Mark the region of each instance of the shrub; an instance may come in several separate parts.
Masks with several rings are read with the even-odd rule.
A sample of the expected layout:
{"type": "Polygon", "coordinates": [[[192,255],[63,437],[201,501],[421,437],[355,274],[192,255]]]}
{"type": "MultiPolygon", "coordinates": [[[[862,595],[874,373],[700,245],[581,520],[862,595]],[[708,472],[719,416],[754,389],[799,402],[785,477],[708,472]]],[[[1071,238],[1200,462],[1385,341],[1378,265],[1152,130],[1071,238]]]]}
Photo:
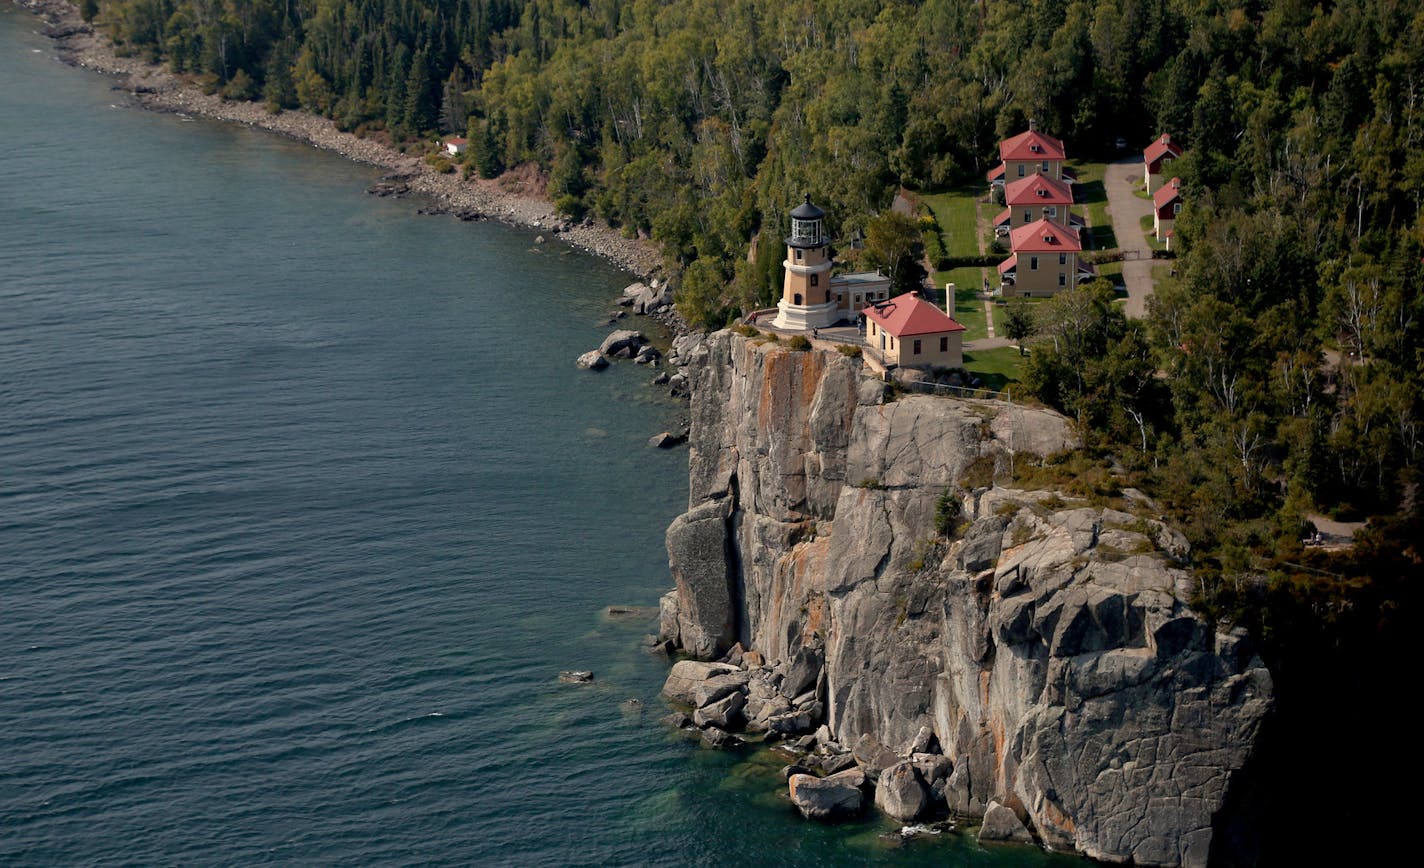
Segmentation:
{"type": "Polygon", "coordinates": [[[860,346],[841,344],[835,348],[843,355],[850,358],[861,358],[863,354],[862,348],[860,346]]]}
{"type": "Polygon", "coordinates": [[[423,159],[429,166],[439,173],[444,174],[448,174],[454,172],[454,166],[444,154],[437,153],[428,155],[423,159]]]}
{"type": "Polygon", "coordinates": [[[811,349],[812,345],[809,339],[802,335],[795,335],[789,339],[787,344],[790,349],[794,351],[805,351],[811,349]]]}

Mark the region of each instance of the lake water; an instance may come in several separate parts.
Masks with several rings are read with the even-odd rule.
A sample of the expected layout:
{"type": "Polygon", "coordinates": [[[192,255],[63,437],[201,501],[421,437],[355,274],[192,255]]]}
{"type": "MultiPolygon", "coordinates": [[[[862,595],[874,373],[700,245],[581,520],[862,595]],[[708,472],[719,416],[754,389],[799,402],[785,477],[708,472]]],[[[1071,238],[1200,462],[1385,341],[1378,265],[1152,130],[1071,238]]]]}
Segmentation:
{"type": "Polygon", "coordinates": [[[607,604],[654,605],[669,583],[661,534],[686,499],[685,452],[648,449],[646,438],[677,423],[682,407],[649,385],[650,371],[624,362],[598,374],[575,370],[572,359],[600,342],[610,301],[630,278],[601,261],[502,226],[414,216],[417,203],[365,196],[376,171],[257,131],[134,110],[106,78],[57,63],[34,18],[6,4],[0,10],[0,446],[0,864],[414,863],[549,864],[897,864],[1034,865],[1056,860],[1027,848],[982,849],[957,835],[897,848],[880,837],[893,827],[879,818],[839,827],[805,823],[791,811],[769,756],[713,752],[656,724],[665,663],[637,649],[651,622],[607,622],[607,604]],[[596,671],[594,686],[558,685],[555,676],[570,667],[596,671]]]}

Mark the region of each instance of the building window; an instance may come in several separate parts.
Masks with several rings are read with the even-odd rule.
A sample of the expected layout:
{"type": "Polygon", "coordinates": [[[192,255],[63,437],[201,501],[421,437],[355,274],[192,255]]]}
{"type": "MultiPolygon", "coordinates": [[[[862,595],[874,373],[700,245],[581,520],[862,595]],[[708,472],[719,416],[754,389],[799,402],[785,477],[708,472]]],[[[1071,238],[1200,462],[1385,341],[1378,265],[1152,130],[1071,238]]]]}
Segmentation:
{"type": "Polygon", "coordinates": [[[810,286],[818,286],[818,279],[819,275],[813,273],[810,277],[810,286]]]}
{"type": "Polygon", "coordinates": [[[1031,222],[1031,209],[1025,209],[1023,213],[1022,220],[1025,224],[1031,222]]]}
{"type": "Polygon", "coordinates": [[[1059,272],[1059,286],[1064,287],[1067,285],[1066,274],[1065,272],[1059,272]]]}
{"type": "Polygon", "coordinates": [[[844,298],[843,294],[837,293],[836,298],[837,304],[840,305],[844,303],[844,298]]]}
{"type": "Polygon", "coordinates": [[[917,355],[921,354],[921,340],[916,338],[913,342],[912,354],[917,355]]]}
{"type": "Polygon", "coordinates": [[[800,249],[795,249],[795,260],[800,261],[803,259],[803,251],[800,249]]]}
{"type": "Polygon", "coordinates": [[[895,339],[893,335],[890,335],[889,340],[889,347],[892,351],[895,347],[895,339]]]}
{"type": "Polygon", "coordinates": [[[1045,206],[1045,216],[1048,218],[1056,218],[1056,206],[1045,206]]]}
{"type": "Polygon", "coordinates": [[[1067,265],[1067,260],[1066,253],[1059,253],[1059,265],[1067,265]]]}
{"type": "Polygon", "coordinates": [[[948,340],[947,336],[941,336],[940,339],[940,352],[944,353],[948,351],[948,340]]]}
{"type": "Polygon", "coordinates": [[[793,304],[799,306],[803,304],[803,296],[799,293],[795,293],[793,296],[793,304]]]}
{"type": "Polygon", "coordinates": [[[1173,215],[1176,216],[1180,211],[1181,207],[1181,203],[1174,203],[1173,208],[1173,215]]]}
{"type": "Polygon", "coordinates": [[[1017,168],[1018,168],[1018,177],[1025,177],[1025,168],[1024,164],[1020,163],[1017,168]]]}
{"type": "Polygon", "coordinates": [[[1044,160],[1041,164],[1041,172],[1045,174],[1049,173],[1050,167],[1049,161],[1044,160]]]}
{"type": "Polygon", "coordinates": [[[1030,256],[1030,271],[1036,271],[1038,267],[1038,256],[1030,256]]]}

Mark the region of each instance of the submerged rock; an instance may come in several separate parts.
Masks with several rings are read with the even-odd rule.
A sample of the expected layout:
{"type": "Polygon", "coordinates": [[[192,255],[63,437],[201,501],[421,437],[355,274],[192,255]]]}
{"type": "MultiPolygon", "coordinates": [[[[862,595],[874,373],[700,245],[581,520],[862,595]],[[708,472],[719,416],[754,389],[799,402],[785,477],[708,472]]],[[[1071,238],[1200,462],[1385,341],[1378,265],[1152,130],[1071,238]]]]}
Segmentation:
{"type": "Polygon", "coordinates": [[[561,672],[557,679],[562,683],[575,684],[588,684],[593,682],[594,678],[594,673],[590,671],[580,671],[573,670],[561,672]]]}

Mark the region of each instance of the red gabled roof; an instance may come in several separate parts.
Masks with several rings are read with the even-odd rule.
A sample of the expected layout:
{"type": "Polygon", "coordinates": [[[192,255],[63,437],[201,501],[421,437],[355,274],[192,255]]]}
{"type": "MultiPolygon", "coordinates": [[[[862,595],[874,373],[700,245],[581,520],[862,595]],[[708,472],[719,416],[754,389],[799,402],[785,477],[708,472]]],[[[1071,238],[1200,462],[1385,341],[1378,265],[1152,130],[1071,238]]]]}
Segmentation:
{"type": "Polygon", "coordinates": [[[1170,140],[1170,135],[1164,133],[1144,150],[1144,162],[1153,163],[1165,156],[1169,155],[1174,157],[1181,156],[1182,148],[1170,140]]]}
{"type": "Polygon", "coordinates": [[[1031,161],[1052,160],[1063,160],[1066,156],[1064,145],[1060,140],[1033,130],[1025,132],[1002,141],[1000,145],[1000,155],[1002,160],[1027,160],[1031,161]]]}
{"type": "Polygon", "coordinates": [[[1153,195],[1154,206],[1159,209],[1171,203],[1172,201],[1180,198],[1180,179],[1174,177],[1155,192],[1153,195]]]}
{"type": "Polygon", "coordinates": [[[1067,184],[1039,173],[1016,180],[1007,185],[1005,191],[1005,200],[1007,205],[1071,205],[1073,201],[1072,193],[1067,184]]]}
{"type": "Polygon", "coordinates": [[[1015,253],[1024,252],[1076,252],[1082,249],[1078,234],[1073,230],[1047,219],[1041,219],[1011,231],[1011,248],[1015,253]]]}
{"type": "Polygon", "coordinates": [[[913,291],[865,309],[864,314],[887,332],[898,337],[961,331],[966,328],[946,314],[935,305],[926,301],[913,291]]]}
{"type": "Polygon", "coordinates": [[[463,145],[467,144],[467,139],[460,137],[452,137],[445,140],[446,144],[453,145],[463,145]]]}
{"type": "Polygon", "coordinates": [[[1001,275],[1011,270],[1016,269],[1017,263],[1017,255],[1013,254],[997,266],[998,270],[1001,275]]]}
{"type": "Polygon", "coordinates": [[[987,180],[991,182],[1004,179],[1005,167],[1002,163],[989,171],[986,175],[987,180]]]}
{"type": "Polygon", "coordinates": [[[1010,208],[1006,208],[993,219],[991,225],[996,226],[1010,222],[1012,213],[1010,208]]]}

